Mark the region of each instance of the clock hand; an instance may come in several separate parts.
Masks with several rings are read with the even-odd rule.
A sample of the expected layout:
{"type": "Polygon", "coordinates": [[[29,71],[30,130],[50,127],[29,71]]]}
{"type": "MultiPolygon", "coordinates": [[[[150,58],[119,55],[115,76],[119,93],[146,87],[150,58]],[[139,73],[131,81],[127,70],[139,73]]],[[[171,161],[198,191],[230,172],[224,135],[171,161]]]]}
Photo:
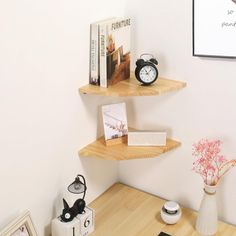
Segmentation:
{"type": "MultiPolygon", "coordinates": [[[[148,72],[148,76],[151,81],[154,80],[153,75],[150,75],[148,72]]],[[[150,69],[149,73],[151,71],[150,69]]]]}

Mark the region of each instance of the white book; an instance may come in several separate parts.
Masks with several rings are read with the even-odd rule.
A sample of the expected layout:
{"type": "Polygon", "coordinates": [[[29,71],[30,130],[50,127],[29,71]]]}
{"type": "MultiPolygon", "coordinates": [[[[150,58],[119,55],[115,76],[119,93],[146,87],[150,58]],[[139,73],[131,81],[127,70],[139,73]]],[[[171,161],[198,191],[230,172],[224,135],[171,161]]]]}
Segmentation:
{"type": "Polygon", "coordinates": [[[122,80],[130,78],[130,32],[131,22],[130,18],[116,18],[109,21],[100,24],[100,49],[99,47],[100,55],[100,87],[106,87],[116,84],[122,80]]]}
{"type": "Polygon", "coordinates": [[[99,25],[96,23],[94,23],[90,25],[90,73],[89,82],[90,84],[99,85],[99,60],[98,52],[99,46],[99,40],[98,35],[99,37],[99,25]]]}
{"type": "Polygon", "coordinates": [[[105,23],[100,25],[100,58],[99,62],[100,66],[100,86],[103,87],[107,87],[107,73],[106,56],[106,49],[107,41],[106,43],[107,31],[107,23],[105,23]]]}
{"type": "Polygon", "coordinates": [[[100,58],[99,54],[100,52],[99,48],[100,46],[100,42],[99,44],[100,39],[99,34],[100,36],[100,24],[101,24],[116,18],[112,17],[114,18],[110,18],[95,22],[91,24],[90,25],[90,68],[89,73],[90,71],[89,78],[89,83],[92,84],[96,85],[100,85],[100,62],[99,64],[100,58]]]}

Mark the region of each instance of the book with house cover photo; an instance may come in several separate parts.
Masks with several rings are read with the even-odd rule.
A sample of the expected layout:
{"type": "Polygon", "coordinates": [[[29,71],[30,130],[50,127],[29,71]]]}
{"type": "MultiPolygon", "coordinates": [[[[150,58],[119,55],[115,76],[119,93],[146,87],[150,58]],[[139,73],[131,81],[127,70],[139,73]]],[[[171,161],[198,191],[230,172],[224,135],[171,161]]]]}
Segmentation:
{"type": "Polygon", "coordinates": [[[122,80],[128,79],[130,76],[130,48],[131,22],[130,18],[117,18],[110,21],[100,25],[100,86],[105,87],[116,84],[122,80]]]}

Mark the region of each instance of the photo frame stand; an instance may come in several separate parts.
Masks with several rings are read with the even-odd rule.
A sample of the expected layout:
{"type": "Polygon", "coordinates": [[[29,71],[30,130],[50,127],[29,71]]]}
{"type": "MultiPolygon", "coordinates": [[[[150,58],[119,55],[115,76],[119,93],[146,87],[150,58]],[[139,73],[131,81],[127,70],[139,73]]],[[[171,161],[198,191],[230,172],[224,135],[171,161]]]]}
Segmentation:
{"type": "Polygon", "coordinates": [[[126,135],[118,138],[106,140],[105,139],[104,137],[104,142],[106,146],[111,146],[121,144],[123,143],[126,144],[128,143],[128,136],[126,135]]]}

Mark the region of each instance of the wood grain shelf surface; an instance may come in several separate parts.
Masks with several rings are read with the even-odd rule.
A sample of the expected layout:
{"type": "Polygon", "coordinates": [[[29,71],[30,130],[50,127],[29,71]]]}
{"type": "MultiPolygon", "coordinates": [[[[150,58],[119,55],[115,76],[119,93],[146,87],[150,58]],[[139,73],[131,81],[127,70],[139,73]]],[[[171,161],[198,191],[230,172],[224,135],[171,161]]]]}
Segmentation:
{"type": "Polygon", "coordinates": [[[149,86],[142,86],[135,78],[133,73],[131,73],[131,78],[127,80],[122,81],[117,84],[114,85],[107,88],[105,88],[98,86],[88,84],[80,88],[79,87],[79,92],[83,94],[99,95],[106,96],[115,96],[119,97],[128,96],[156,96],[168,92],[176,91],[185,87],[187,83],[179,81],[178,81],[162,78],[161,77],[157,79],[157,81],[153,84],[149,86]]]}
{"type": "Polygon", "coordinates": [[[129,146],[125,143],[118,144],[111,146],[106,146],[104,141],[104,137],[102,137],[97,140],[83,148],[79,151],[79,156],[84,157],[95,157],[107,160],[127,160],[145,158],[151,158],[156,157],[175,148],[180,147],[181,143],[172,139],[167,139],[167,143],[166,146],[160,147],[156,146],[152,147],[139,147],[129,146]]]}
{"type": "MultiPolygon", "coordinates": [[[[182,211],[182,216],[178,223],[174,225],[168,225],[164,223],[160,217],[160,211],[165,201],[155,196],[133,188],[127,186],[123,184],[117,183],[110,188],[90,204],[88,205],[94,209],[95,209],[95,231],[90,235],[92,236],[157,236],[162,231],[174,236],[196,236],[200,235],[195,230],[195,225],[197,213],[189,209],[181,207],[182,211]]],[[[216,236],[236,236],[236,227],[219,221],[218,226],[218,231],[216,236]]]]}

